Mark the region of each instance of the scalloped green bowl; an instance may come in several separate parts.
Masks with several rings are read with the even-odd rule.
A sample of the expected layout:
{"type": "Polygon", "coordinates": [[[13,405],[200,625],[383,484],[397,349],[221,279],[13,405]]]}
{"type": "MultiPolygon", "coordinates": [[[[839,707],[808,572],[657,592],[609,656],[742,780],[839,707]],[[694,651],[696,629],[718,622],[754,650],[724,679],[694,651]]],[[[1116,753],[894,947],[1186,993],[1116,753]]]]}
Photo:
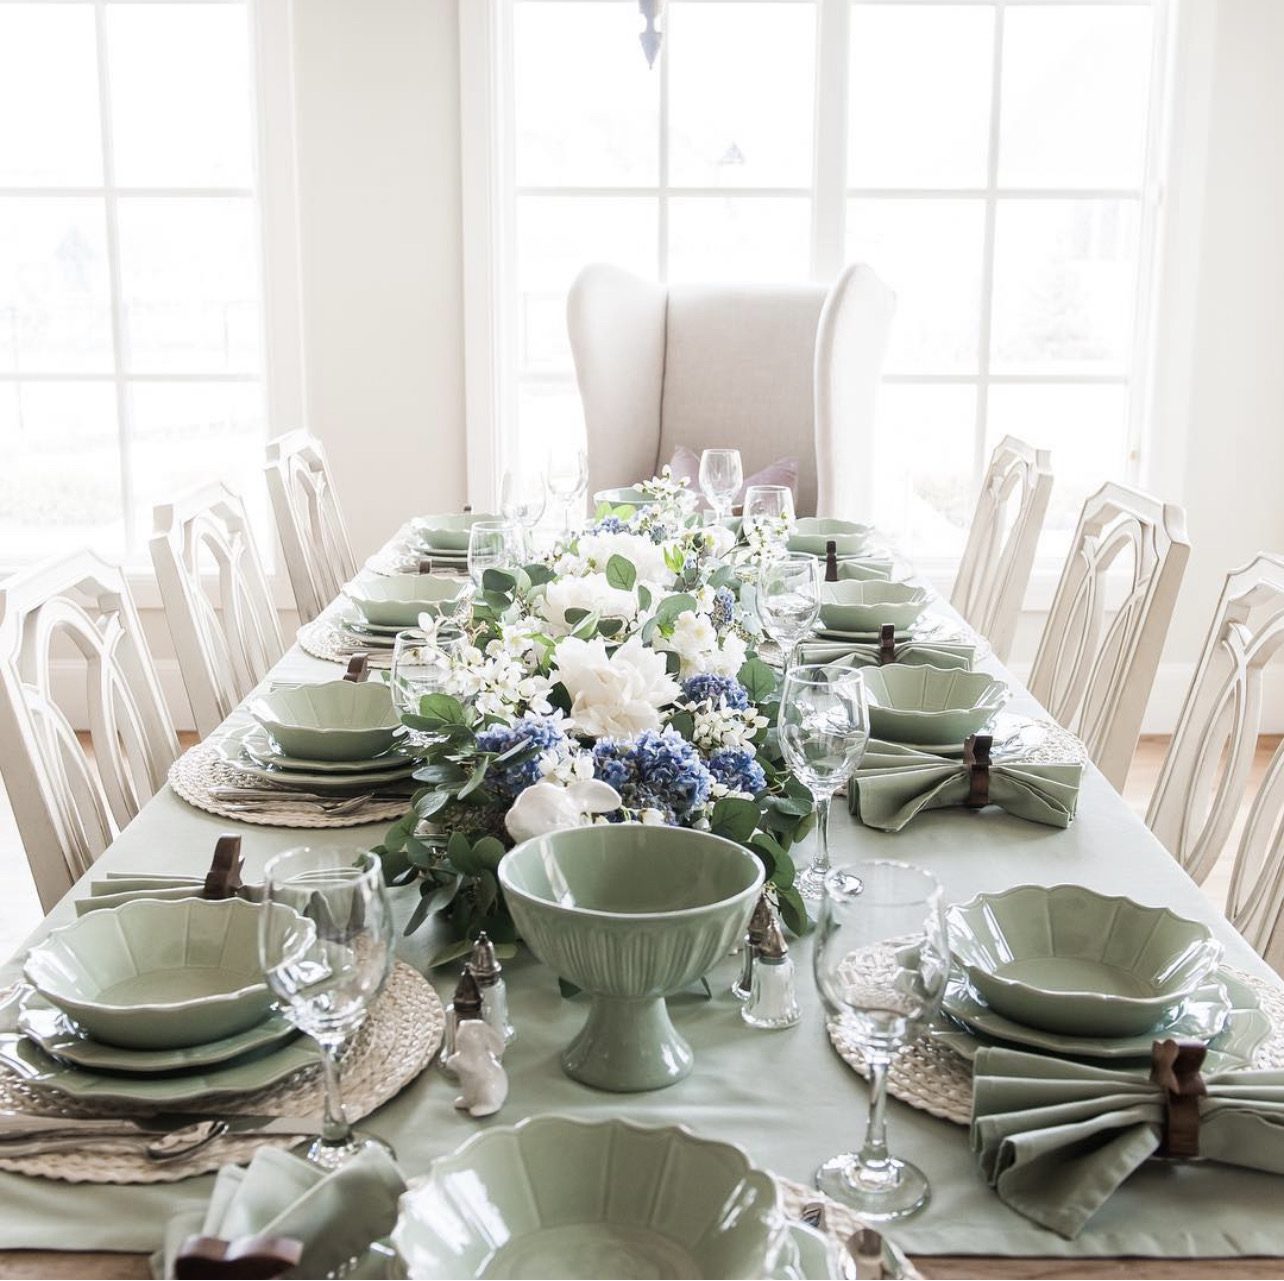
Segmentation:
{"type": "Polygon", "coordinates": [[[878,632],[884,625],[892,624],[897,632],[907,631],[924,612],[931,598],[928,588],[876,579],[842,579],[838,582],[822,582],[820,617],[822,625],[829,629],[851,632],[878,632]]]}
{"type": "Polygon", "coordinates": [[[1041,886],[1027,885],[996,894],[984,894],[948,910],[952,952],[974,987],[995,1011],[1025,1025],[1063,1034],[1119,1037],[1146,1033],[1205,981],[1220,959],[1222,948],[1206,927],[1162,907],[1145,906],[1125,897],[1103,895],[1079,885],[1041,886]]]}
{"type": "Polygon", "coordinates": [[[674,1277],[703,1278],[756,1278],[770,1275],[789,1237],[776,1182],[736,1146],[699,1137],[683,1126],[648,1126],[617,1118],[593,1120],[545,1114],[477,1134],[450,1155],[432,1162],[426,1175],[402,1196],[392,1241],[412,1278],[674,1277]]]}
{"type": "Polygon", "coordinates": [[[435,614],[457,603],[466,590],[468,580],[457,577],[446,578],[431,574],[408,573],[392,575],[362,575],[346,586],[343,592],[369,623],[378,626],[410,628],[416,626],[421,613],[435,614]]]}
{"type": "Polygon", "coordinates": [[[404,730],[386,684],[338,680],[323,683],[284,688],[259,696],[248,705],[248,712],[267,732],[285,755],[308,760],[360,760],[374,757],[387,750],[404,730]]]}
{"type": "Polygon", "coordinates": [[[594,504],[607,504],[613,507],[621,506],[642,507],[653,505],[657,499],[637,486],[614,488],[597,491],[594,495],[594,504]]]}
{"type": "Polygon", "coordinates": [[[451,513],[417,517],[411,523],[411,531],[421,542],[426,551],[440,551],[463,552],[468,549],[472,526],[478,522],[503,520],[501,515],[490,513],[451,513]]]}
{"type": "Polygon", "coordinates": [[[862,668],[869,706],[871,733],[880,740],[926,746],[958,746],[969,736],[978,732],[1007,700],[1010,692],[1005,683],[983,673],[938,668],[924,664],[892,664],[862,668]]]}
{"type": "Polygon", "coordinates": [[[562,1056],[562,1067],[571,1077],[603,1090],[634,1091],[662,1088],[687,1076],[693,1064],[692,1050],[670,1022],[664,998],[701,978],[741,939],[765,875],[757,856],[733,841],[691,829],[623,823],[556,831],[518,845],[501,860],[498,876],[518,932],[533,953],[559,975],[593,996],[587,1023],[562,1056]]]}
{"type": "Polygon", "coordinates": [[[870,543],[875,531],[873,527],[865,524],[832,518],[804,517],[798,519],[788,540],[788,551],[823,557],[827,554],[827,544],[830,540],[836,543],[836,555],[853,555],[864,551],[870,543]]]}

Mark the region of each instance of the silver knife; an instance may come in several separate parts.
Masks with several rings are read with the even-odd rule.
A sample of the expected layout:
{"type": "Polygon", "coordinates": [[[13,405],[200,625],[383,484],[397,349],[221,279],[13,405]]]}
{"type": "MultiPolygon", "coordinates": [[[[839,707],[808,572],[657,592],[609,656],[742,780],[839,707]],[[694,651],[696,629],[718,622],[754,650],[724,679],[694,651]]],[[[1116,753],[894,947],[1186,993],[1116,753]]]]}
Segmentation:
{"type": "Polygon", "coordinates": [[[6,1143],[41,1137],[66,1136],[95,1137],[125,1137],[162,1135],[208,1122],[217,1122],[222,1125],[221,1134],[277,1134],[314,1136],[323,1133],[322,1117],[312,1117],[253,1115],[227,1115],[215,1117],[198,1113],[169,1112],[143,1117],[78,1118],[58,1116],[43,1116],[10,1111],[0,1111],[0,1151],[6,1143]]]}

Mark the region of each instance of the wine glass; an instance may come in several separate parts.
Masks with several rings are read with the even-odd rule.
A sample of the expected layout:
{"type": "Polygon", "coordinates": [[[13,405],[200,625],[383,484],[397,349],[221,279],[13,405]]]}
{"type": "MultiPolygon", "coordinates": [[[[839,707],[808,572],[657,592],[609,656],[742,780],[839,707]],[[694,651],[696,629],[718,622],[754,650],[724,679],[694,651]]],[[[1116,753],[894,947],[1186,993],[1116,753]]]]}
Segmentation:
{"type": "Polygon", "coordinates": [[[861,1151],[835,1155],[817,1170],[816,1185],[827,1196],[853,1208],[864,1219],[881,1222],[903,1218],[921,1209],[930,1198],[929,1182],[919,1169],[890,1155],[886,1145],[885,1108],[888,1068],[895,1051],[915,1038],[939,1010],[949,971],[949,952],[940,885],[928,871],[911,865],[888,860],[837,866],[826,876],[813,952],[815,981],[828,1015],[840,1018],[861,1048],[868,1070],[870,1098],[866,1136],[861,1151]]]}
{"type": "Polygon", "coordinates": [[[738,449],[715,448],[702,451],[699,467],[699,482],[702,491],[714,510],[716,519],[721,522],[731,516],[735,498],[743,482],[742,460],[738,449]]]}
{"type": "Polygon", "coordinates": [[[810,634],[819,615],[821,582],[819,562],[810,555],[795,554],[770,562],[760,570],[757,583],[756,602],[759,617],[765,629],[782,650],[784,671],[788,671],[794,664],[801,641],[810,634]]]}
{"type": "Polygon", "coordinates": [[[385,985],[394,961],[393,926],[379,859],[365,849],[344,846],[304,847],[287,850],[269,861],[264,872],[264,903],[288,906],[292,913],[264,912],[260,919],[260,958],[268,986],[279,1001],[285,1017],[320,1046],[325,1097],[323,1133],[306,1149],[306,1158],[327,1170],[337,1169],[369,1146],[392,1150],[379,1139],[353,1130],[343,1108],[339,1064],[345,1046],[365,1021],[370,1007],[385,985]]]}
{"type": "Polygon", "coordinates": [[[533,530],[544,514],[547,503],[547,487],[543,472],[529,473],[507,470],[501,480],[500,510],[505,519],[519,525],[523,529],[525,549],[529,552],[533,544],[533,530]]]}
{"type": "Polygon", "coordinates": [[[583,498],[588,488],[588,463],[587,452],[584,448],[556,450],[550,454],[547,472],[547,484],[550,493],[561,501],[563,508],[562,531],[569,533],[572,528],[572,508],[576,499],[581,500],[581,517],[583,498]]]}
{"type": "Polygon", "coordinates": [[[786,672],[778,711],[778,738],[786,763],[812,793],[816,803],[819,852],[795,883],[801,896],[814,901],[822,898],[824,878],[830,869],[828,828],[832,796],[851,776],[863,757],[869,738],[869,720],[864,681],[858,670],[838,665],[802,665],[786,672]]]}
{"type": "Polygon", "coordinates": [[[492,568],[514,570],[520,565],[523,552],[522,528],[513,521],[477,521],[470,529],[467,558],[469,573],[477,589],[482,589],[485,570],[492,568]]]}
{"type": "Polygon", "coordinates": [[[792,491],[787,486],[773,485],[753,485],[746,490],[742,512],[745,534],[757,531],[771,549],[777,553],[783,552],[790,528],[795,517],[792,491]]]}
{"type": "Polygon", "coordinates": [[[455,624],[441,623],[430,634],[420,629],[407,629],[396,634],[390,680],[393,703],[402,714],[419,714],[421,699],[428,694],[442,692],[448,683],[452,668],[452,661],[467,643],[467,634],[455,624]]]}

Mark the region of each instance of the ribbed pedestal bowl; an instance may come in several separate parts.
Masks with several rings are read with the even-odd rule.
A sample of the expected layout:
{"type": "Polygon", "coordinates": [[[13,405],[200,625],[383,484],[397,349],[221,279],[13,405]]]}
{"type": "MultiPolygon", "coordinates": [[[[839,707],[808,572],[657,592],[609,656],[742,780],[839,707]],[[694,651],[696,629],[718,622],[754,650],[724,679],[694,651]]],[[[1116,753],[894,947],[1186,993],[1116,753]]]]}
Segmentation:
{"type": "Polygon", "coordinates": [[[563,978],[590,994],[592,1002],[587,1022],[562,1055],[562,1066],[570,1077],[597,1088],[625,1092],[659,1089],[683,1079],[691,1071],[694,1053],[670,1021],[664,998],[701,978],[742,938],[765,875],[754,854],[727,839],[692,830],[636,824],[612,824],[555,832],[518,845],[500,863],[499,878],[518,931],[533,953],[563,978]]]}

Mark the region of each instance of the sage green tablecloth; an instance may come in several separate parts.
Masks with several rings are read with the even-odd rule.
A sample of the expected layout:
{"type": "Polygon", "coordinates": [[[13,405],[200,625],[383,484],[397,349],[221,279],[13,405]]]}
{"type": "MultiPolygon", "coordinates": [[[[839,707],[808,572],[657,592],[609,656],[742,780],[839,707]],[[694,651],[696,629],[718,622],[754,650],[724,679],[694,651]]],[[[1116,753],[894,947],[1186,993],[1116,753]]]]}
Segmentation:
{"type": "MultiPolygon", "coordinates": [[[[583,1019],[583,1003],[561,999],[553,974],[526,957],[509,966],[510,1001],[520,1037],[505,1056],[513,1087],[506,1106],[494,1121],[472,1122],[453,1110],[451,1086],[435,1070],[425,1074],[371,1119],[371,1128],[395,1144],[410,1177],[484,1125],[510,1123],[532,1113],[555,1111],[684,1123],[707,1135],[741,1143],[762,1166],[804,1182],[837,1147],[857,1145],[865,1117],[866,1087],[830,1048],[809,974],[809,944],[796,945],[803,1023],[791,1031],[766,1033],[748,1030],[727,990],[736,967],[729,958],[713,976],[714,1000],[684,995],[671,1001],[675,1021],[696,1049],[696,1070],[683,1084],[658,1093],[624,1096],[594,1092],[565,1078],[556,1057],[583,1019]]],[[[1220,1166],[1150,1164],[1124,1186],[1073,1242],[1036,1226],[1000,1202],[977,1172],[966,1130],[894,1102],[889,1111],[892,1144],[929,1174],[934,1198],[926,1211],[890,1234],[911,1252],[1028,1255],[1185,1256],[1284,1255],[1283,1182],[1277,1177],[1220,1166]]],[[[938,874],[952,900],[1022,882],[1074,882],[1163,904],[1209,923],[1226,945],[1228,962],[1260,974],[1270,973],[1093,768],[1085,770],[1077,819],[1065,830],[1031,824],[994,810],[926,812],[897,835],[871,831],[837,810],[833,817],[835,858],[890,857],[917,861],[938,874]]],[[[0,1248],[153,1250],[172,1212],[205,1204],[213,1176],[169,1186],[111,1187],[60,1184],[0,1174],[0,1248]]],[[[204,872],[217,834],[238,825],[192,810],[165,788],[103,857],[99,869],[204,872]]],[[[241,825],[249,874],[257,876],[266,857],[307,841],[374,842],[382,828],[308,832],[241,825]]],[[[330,678],[337,669],[295,651],[288,654],[273,678],[330,678]]],[[[411,937],[402,949],[408,961],[423,957],[424,940],[411,937]]],[[[418,896],[411,889],[397,892],[403,913],[418,896]]],[[[73,915],[65,900],[50,917],[57,924],[73,915]]],[[[1010,710],[1037,711],[1029,699],[1015,701],[1010,710]]],[[[437,975],[439,991],[449,992],[451,977],[437,975]]],[[[12,962],[0,982],[17,975],[12,962]]]]}

